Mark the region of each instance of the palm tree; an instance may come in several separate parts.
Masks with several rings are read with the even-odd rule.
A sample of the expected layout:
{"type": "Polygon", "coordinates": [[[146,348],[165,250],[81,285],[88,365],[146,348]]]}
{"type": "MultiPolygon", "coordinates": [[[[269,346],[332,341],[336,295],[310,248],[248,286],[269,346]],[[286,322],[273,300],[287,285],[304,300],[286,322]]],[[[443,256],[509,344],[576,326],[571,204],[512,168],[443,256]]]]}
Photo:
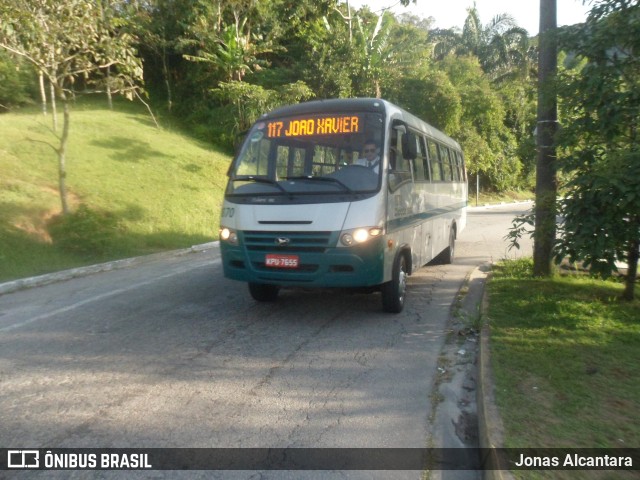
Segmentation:
{"type": "Polygon", "coordinates": [[[468,14],[462,32],[451,29],[445,30],[435,30],[430,33],[435,40],[434,53],[435,57],[440,60],[450,54],[459,55],[472,55],[478,58],[483,69],[494,81],[515,72],[524,72],[528,75],[530,65],[533,59],[527,31],[517,26],[513,17],[507,14],[496,15],[486,27],[481,22],[478,10],[475,5],[467,9],[468,14]]]}

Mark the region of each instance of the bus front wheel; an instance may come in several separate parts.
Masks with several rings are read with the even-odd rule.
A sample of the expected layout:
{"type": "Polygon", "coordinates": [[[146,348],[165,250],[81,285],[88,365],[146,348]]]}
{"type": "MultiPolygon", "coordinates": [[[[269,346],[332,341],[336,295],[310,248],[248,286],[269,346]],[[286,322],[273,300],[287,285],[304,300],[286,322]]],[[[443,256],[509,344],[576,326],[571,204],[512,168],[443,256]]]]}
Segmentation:
{"type": "Polygon", "coordinates": [[[249,290],[251,295],[256,301],[265,302],[272,302],[276,300],[278,295],[279,290],[278,286],[269,284],[253,283],[249,283],[249,290]]]}
{"type": "Polygon", "coordinates": [[[405,300],[407,276],[408,272],[406,256],[400,252],[397,256],[394,262],[391,281],[383,284],[381,289],[383,310],[390,313],[400,313],[403,309],[405,300]]]}

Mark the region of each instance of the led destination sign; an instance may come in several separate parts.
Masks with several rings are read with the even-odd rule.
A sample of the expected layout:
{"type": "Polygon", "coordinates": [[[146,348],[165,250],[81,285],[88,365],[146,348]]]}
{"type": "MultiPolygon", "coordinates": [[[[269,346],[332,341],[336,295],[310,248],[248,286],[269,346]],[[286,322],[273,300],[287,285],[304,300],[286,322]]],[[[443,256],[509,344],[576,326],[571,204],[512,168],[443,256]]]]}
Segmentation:
{"type": "Polygon", "coordinates": [[[354,133],[360,132],[360,120],[358,116],[344,115],[346,116],[329,116],[306,118],[288,119],[281,121],[273,121],[267,122],[267,138],[290,137],[295,137],[317,135],[330,135],[354,133]]]}

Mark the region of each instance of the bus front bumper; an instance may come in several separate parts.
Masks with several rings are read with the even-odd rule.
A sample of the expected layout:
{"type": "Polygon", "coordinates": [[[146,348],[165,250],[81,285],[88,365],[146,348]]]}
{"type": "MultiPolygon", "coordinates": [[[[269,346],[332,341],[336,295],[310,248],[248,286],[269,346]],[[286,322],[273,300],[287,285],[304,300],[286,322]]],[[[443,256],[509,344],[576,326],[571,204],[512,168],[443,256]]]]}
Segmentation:
{"type": "Polygon", "coordinates": [[[221,249],[224,274],[226,278],[247,282],[279,285],[285,287],[368,287],[381,284],[384,280],[384,238],[376,238],[358,246],[339,248],[327,248],[322,252],[283,252],[277,249],[266,251],[251,251],[239,246],[234,246],[221,242],[221,249]],[[297,267],[293,268],[268,266],[266,261],[267,255],[284,253],[288,256],[297,257],[297,267]]]}

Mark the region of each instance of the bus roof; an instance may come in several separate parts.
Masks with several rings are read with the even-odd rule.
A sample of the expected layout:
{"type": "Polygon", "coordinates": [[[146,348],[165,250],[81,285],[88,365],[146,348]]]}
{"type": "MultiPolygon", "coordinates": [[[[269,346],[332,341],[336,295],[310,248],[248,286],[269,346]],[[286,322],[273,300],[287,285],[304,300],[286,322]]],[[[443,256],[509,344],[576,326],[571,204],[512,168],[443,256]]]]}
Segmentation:
{"type": "Polygon", "coordinates": [[[262,116],[261,119],[299,114],[326,112],[365,111],[384,113],[386,105],[390,103],[384,100],[371,98],[351,98],[349,99],[334,99],[318,100],[285,106],[274,110],[262,116]]]}

